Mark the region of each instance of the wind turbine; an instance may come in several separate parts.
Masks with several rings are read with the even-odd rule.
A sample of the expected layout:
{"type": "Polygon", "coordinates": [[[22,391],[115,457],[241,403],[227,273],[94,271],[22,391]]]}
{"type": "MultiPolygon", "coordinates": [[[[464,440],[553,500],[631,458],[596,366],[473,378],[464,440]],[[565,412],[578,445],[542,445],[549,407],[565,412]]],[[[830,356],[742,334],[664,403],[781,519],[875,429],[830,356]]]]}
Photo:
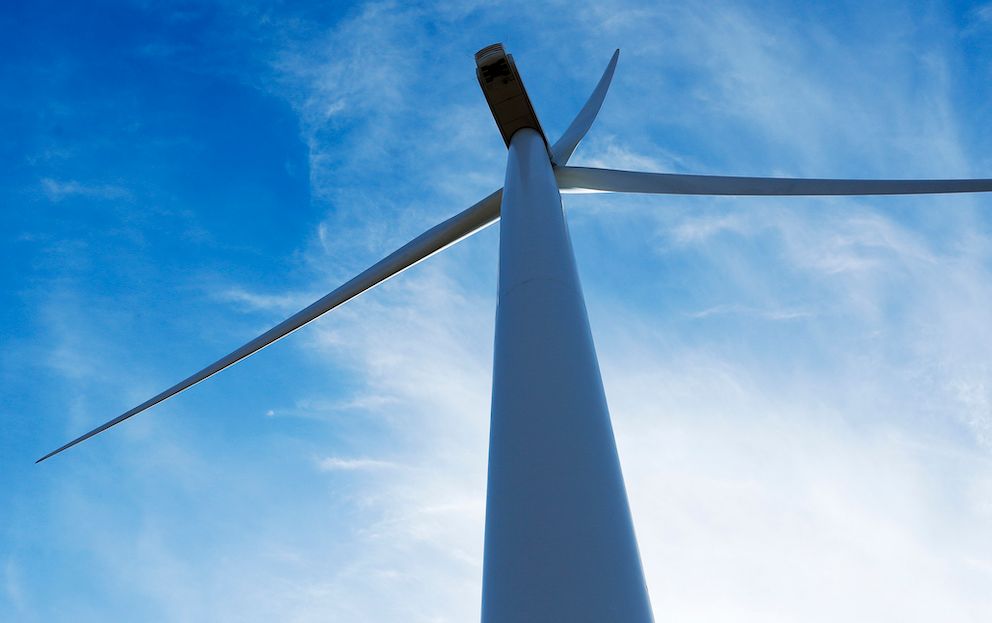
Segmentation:
{"type": "Polygon", "coordinates": [[[501,219],[483,578],[482,619],[485,623],[510,621],[645,622],[653,620],[593,341],[561,201],[561,191],[586,191],[714,195],[885,195],[992,191],[992,179],[922,180],[790,179],[650,173],[566,166],[569,158],[599,113],[620,55],[617,49],[589,99],[560,139],[551,145],[542,129],[511,56],[497,43],[476,53],[477,77],[508,150],[505,185],[461,213],[429,229],[333,291],[241,347],[143,403],[40,458],[39,463],[187,389],[264,348],[387,279],[501,219]]]}

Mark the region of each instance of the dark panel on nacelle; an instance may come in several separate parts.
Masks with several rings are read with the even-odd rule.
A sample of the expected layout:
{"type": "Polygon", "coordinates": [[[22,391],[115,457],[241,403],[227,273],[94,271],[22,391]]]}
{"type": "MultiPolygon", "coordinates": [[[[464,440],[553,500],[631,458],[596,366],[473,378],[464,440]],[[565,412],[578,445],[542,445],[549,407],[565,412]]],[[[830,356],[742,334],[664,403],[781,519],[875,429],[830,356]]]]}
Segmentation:
{"type": "Polygon", "coordinates": [[[502,44],[494,44],[476,52],[477,76],[492,113],[507,146],[509,146],[512,135],[521,128],[534,128],[544,137],[543,131],[518,73],[511,55],[506,54],[502,44]]]}

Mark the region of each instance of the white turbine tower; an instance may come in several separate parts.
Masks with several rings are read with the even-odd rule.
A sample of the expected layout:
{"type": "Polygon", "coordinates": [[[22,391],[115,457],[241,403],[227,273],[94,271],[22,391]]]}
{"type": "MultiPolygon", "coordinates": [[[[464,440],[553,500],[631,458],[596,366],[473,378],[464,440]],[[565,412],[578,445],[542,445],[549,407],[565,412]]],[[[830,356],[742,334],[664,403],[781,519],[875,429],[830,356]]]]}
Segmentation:
{"type": "Polygon", "coordinates": [[[498,43],[476,53],[478,79],[508,148],[505,186],[466,210],[433,227],[322,298],[226,356],[143,403],[39,459],[43,461],[187,389],[282,338],[338,306],[435,253],[501,219],[484,560],[482,618],[485,623],[522,622],[647,622],[653,619],[642,570],[602,382],[561,201],[560,191],[587,191],[719,195],[869,195],[980,192],[992,191],[992,179],[936,180],[854,180],[729,177],[636,172],[566,166],[570,156],[592,124],[605,98],[619,55],[618,49],[585,106],[555,144],[547,142],[511,56],[498,43]]]}

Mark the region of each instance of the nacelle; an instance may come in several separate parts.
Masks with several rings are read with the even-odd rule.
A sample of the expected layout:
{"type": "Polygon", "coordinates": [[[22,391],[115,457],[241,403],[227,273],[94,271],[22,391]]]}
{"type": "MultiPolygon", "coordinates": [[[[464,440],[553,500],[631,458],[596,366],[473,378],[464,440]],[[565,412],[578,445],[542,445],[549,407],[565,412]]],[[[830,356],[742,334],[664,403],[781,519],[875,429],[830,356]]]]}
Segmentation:
{"type": "Polygon", "coordinates": [[[512,135],[521,128],[533,128],[539,132],[547,145],[547,140],[515,66],[512,55],[507,54],[500,43],[483,48],[475,54],[478,79],[494,118],[507,146],[509,146],[512,135]]]}

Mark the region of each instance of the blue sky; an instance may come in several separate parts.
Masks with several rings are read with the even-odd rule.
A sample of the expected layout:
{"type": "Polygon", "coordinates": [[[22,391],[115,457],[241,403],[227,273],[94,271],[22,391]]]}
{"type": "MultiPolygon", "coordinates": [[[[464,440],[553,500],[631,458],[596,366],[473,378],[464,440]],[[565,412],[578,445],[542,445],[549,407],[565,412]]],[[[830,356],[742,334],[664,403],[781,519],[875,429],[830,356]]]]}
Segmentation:
{"type": "MultiPolygon", "coordinates": [[[[214,379],[38,467],[35,458],[143,400],[261,332],[423,230],[502,185],[505,149],[474,79],[473,51],[499,40],[513,53],[548,135],[557,137],[584,101],[616,46],[623,51],[603,112],[571,163],[670,172],[837,177],[992,177],[992,5],[985,3],[596,2],[424,3],[14,3],[0,11],[0,328],[0,621],[465,621],[478,617],[498,225],[446,251],[214,379]]],[[[753,199],[583,195],[564,198],[658,621],[983,621],[992,606],[992,197],[753,199]]]]}

